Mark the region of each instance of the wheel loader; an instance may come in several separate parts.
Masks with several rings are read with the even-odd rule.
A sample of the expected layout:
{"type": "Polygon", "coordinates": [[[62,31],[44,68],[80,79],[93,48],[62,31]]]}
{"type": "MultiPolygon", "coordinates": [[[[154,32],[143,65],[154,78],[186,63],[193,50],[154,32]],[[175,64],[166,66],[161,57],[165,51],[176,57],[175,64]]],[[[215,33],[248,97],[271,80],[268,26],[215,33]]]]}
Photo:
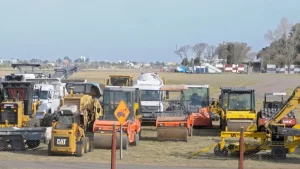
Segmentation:
{"type": "Polygon", "coordinates": [[[102,116],[103,112],[102,108],[98,99],[101,95],[100,88],[92,83],[67,83],[66,86],[69,94],[68,94],[63,98],[64,102],[58,111],[56,121],[52,123],[52,136],[50,141],[48,145],[48,155],[64,154],[73,155],[80,157],[85,153],[93,151],[93,138],[94,138],[92,130],[93,124],[95,120],[102,116]]]}
{"type": "Polygon", "coordinates": [[[45,132],[48,129],[40,126],[40,121],[36,117],[36,111],[40,101],[33,102],[33,90],[34,84],[30,82],[11,81],[9,82],[2,82],[3,87],[1,93],[2,93],[1,97],[0,110],[0,150],[7,150],[9,145],[11,145],[12,150],[24,150],[26,145],[30,148],[35,148],[39,146],[41,140],[45,140],[45,132]]]}
{"type": "MultiPolygon", "coordinates": [[[[286,96],[286,92],[275,92],[271,93],[265,93],[264,97],[263,108],[258,113],[258,123],[257,121],[259,131],[264,131],[265,129],[264,125],[267,120],[269,119],[283,106],[284,102],[284,96],[286,96]],[[272,100],[269,99],[274,99],[272,100]]],[[[289,127],[290,128],[297,124],[295,115],[294,111],[292,111],[284,117],[280,122],[280,123],[285,125],[285,127],[289,127]]]]}
{"type": "Polygon", "coordinates": [[[157,136],[157,141],[188,141],[188,136],[192,136],[193,120],[192,112],[199,112],[199,108],[191,104],[190,100],[183,100],[182,96],[184,91],[189,88],[185,85],[165,85],[159,89],[166,92],[165,105],[164,107],[167,108],[162,112],[157,114],[156,122],[157,136]],[[170,100],[170,93],[172,98],[170,100]],[[177,98],[173,98],[177,96],[177,98]]]}
{"type": "MultiPolygon", "coordinates": [[[[116,125],[117,132],[120,132],[120,123],[115,116],[114,113],[116,109],[119,105],[122,100],[124,101],[127,106],[129,110],[129,114],[126,121],[122,125],[122,149],[127,150],[129,145],[136,146],[140,136],[141,124],[141,112],[140,107],[141,109],[140,89],[132,87],[114,86],[106,86],[104,90],[103,101],[103,116],[102,116],[94,122],[93,130],[95,143],[94,144],[95,148],[100,149],[110,149],[112,145],[112,137],[113,125],[116,125]]],[[[121,149],[120,142],[120,134],[117,134],[117,149],[121,149]]]]}
{"type": "Polygon", "coordinates": [[[133,86],[133,78],[132,76],[122,75],[110,75],[109,78],[104,81],[104,87],[107,86],[133,86]]]}

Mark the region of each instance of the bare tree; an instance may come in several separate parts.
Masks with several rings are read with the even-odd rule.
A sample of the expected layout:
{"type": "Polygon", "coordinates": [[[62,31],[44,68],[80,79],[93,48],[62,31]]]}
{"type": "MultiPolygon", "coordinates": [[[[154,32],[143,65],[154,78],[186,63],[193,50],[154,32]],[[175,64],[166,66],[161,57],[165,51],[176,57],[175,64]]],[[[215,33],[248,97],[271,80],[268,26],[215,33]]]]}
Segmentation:
{"type": "Polygon", "coordinates": [[[206,51],[205,58],[208,63],[211,64],[215,61],[216,58],[215,57],[217,52],[216,51],[216,47],[213,45],[208,45],[206,49],[206,51]]]}
{"type": "Polygon", "coordinates": [[[275,49],[276,47],[277,52],[276,57],[275,59],[280,62],[287,64],[288,68],[288,73],[290,70],[290,66],[295,60],[295,52],[294,54],[295,48],[295,41],[300,37],[294,37],[290,34],[293,27],[293,24],[289,22],[287,18],[283,17],[285,18],[282,18],[280,23],[275,30],[268,30],[266,34],[265,35],[265,39],[269,41],[271,47],[272,44],[275,49]]]}
{"type": "Polygon", "coordinates": [[[204,53],[206,48],[207,48],[208,45],[205,43],[197,43],[199,44],[195,44],[192,49],[196,56],[195,60],[199,61],[198,62],[198,65],[200,65],[202,59],[201,58],[201,57],[204,53]]]}
{"type": "Polygon", "coordinates": [[[248,43],[234,43],[234,52],[233,50],[234,58],[234,62],[235,64],[239,64],[243,62],[247,57],[249,52],[252,49],[246,44],[248,43]]]}
{"type": "Polygon", "coordinates": [[[175,51],[175,55],[176,54],[183,60],[184,59],[188,60],[188,52],[191,48],[191,46],[189,45],[185,45],[179,48],[179,49],[175,51]]]}

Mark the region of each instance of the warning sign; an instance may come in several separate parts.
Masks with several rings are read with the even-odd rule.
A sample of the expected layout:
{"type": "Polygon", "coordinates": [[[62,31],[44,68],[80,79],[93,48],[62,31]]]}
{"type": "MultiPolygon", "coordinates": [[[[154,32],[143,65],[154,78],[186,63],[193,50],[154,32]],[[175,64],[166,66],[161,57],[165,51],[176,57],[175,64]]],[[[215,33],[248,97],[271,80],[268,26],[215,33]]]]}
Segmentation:
{"type": "Polygon", "coordinates": [[[125,100],[121,100],[119,104],[114,113],[115,117],[117,118],[121,125],[125,122],[130,112],[130,111],[127,106],[125,102],[123,101],[125,100]]]}

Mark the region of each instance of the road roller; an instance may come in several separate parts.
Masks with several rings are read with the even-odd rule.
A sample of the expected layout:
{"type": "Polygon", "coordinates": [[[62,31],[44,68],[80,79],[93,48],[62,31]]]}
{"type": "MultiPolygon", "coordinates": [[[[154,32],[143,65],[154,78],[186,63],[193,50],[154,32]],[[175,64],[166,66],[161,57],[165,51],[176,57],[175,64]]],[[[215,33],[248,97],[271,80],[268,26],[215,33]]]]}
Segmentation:
{"type": "Polygon", "coordinates": [[[63,105],[59,109],[55,116],[55,120],[52,124],[52,132],[51,139],[48,144],[48,155],[50,156],[58,154],[71,155],[75,155],[79,157],[83,156],[84,154],[93,150],[93,134],[92,129],[94,121],[99,118],[102,114],[102,108],[98,99],[101,95],[99,86],[94,83],[80,83],[75,82],[73,83],[67,83],[66,86],[68,93],[63,99],[63,105]]]}
{"type": "MultiPolygon", "coordinates": [[[[139,139],[141,127],[141,113],[140,107],[141,109],[140,91],[138,88],[126,86],[105,86],[103,94],[103,116],[102,116],[94,122],[93,128],[94,136],[94,149],[111,149],[112,145],[112,136],[113,126],[116,125],[117,135],[117,149],[120,149],[120,132],[121,124],[116,117],[115,112],[119,105],[122,100],[125,102],[126,106],[129,111],[127,118],[122,125],[122,148],[127,151],[129,145],[136,146],[139,139]]],[[[120,112],[120,116],[123,116],[125,114],[122,112],[120,112]]]]}
{"type": "Polygon", "coordinates": [[[220,104],[222,110],[221,113],[221,125],[223,130],[221,131],[240,131],[240,128],[243,127],[245,131],[257,131],[257,126],[256,122],[257,116],[255,108],[255,90],[253,89],[249,89],[245,87],[221,87],[220,104]]]}
{"type": "Polygon", "coordinates": [[[188,141],[188,136],[192,136],[193,121],[193,117],[190,112],[198,112],[198,110],[191,110],[191,108],[199,109],[195,106],[189,107],[190,100],[184,101],[182,98],[183,90],[187,90],[189,88],[185,85],[165,85],[160,88],[160,90],[166,92],[166,96],[164,100],[164,104],[166,104],[166,109],[162,112],[157,114],[156,122],[157,136],[157,141],[188,141]]]}
{"type": "Polygon", "coordinates": [[[192,112],[192,116],[194,120],[194,122],[193,126],[196,127],[212,127],[212,122],[214,119],[218,119],[219,118],[210,112],[209,97],[209,85],[187,85],[188,89],[182,91],[182,99],[186,101],[190,100],[190,106],[196,108],[195,110],[198,110],[192,112]]]}

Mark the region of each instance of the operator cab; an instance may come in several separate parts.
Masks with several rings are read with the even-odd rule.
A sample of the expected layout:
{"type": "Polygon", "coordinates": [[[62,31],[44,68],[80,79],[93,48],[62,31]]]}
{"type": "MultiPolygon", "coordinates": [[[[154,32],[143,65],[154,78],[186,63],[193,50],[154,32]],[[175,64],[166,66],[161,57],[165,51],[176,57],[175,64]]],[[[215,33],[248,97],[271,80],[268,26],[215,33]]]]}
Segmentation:
{"type": "Polygon", "coordinates": [[[191,107],[191,106],[195,107],[200,108],[208,107],[209,105],[209,89],[208,85],[187,85],[188,89],[186,90],[182,90],[181,93],[181,99],[184,101],[189,101],[189,102],[188,106],[191,107]]]}
{"type": "Polygon", "coordinates": [[[63,105],[58,113],[58,117],[57,120],[58,122],[55,127],[57,129],[71,129],[73,123],[78,123],[76,124],[80,125],[80,115],[77,111],[77,105],[63,105]]]}
{"type": "Polygon", "coordinates": [[[130,112],[127,119],[128,120],[134,121],[135,119],[135,109],[137,113],[141,111],[139,111],[140,107],[140,92],[139,88],[129,87],[109,86],[104,89],[103,102],[103,116],[99,118],[101,119],[99,120],[118,121],[114,114],[114,112],[118,106],[121,100],[123,100],[126,104],[130,112]],[[139,106],[135,105],[138,104],[139,106]]]}
{"type": "Polygon", "coordinates": [[[220,100],[221,106],[224,110],[228,109],[228,111],[255,111],[255,96],[254,91],[253,89],[249,89],[242,87],[238,87],[240,88],[221,88],[221,95],[220,100]]]}

